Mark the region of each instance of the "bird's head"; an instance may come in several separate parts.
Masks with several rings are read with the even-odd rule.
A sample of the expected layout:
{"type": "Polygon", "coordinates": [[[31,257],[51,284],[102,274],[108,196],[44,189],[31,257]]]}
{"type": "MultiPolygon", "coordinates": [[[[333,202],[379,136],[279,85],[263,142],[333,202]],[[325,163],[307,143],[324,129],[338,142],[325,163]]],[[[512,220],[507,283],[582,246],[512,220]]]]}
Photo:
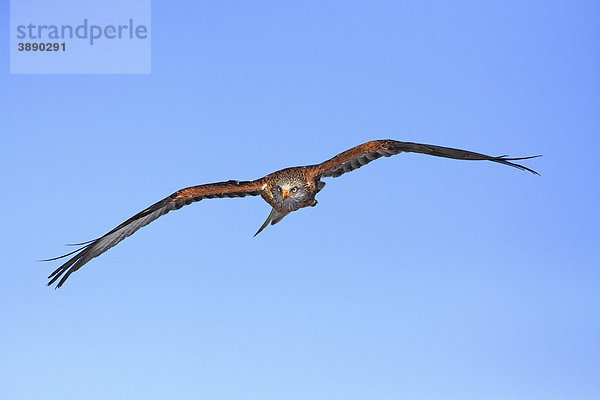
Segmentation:
{"type": "Polygon", "coordinates": [[[276,200],[283,208],[291,211],[302,207],[310,196],[310,190],[307,183],[300,179],[283,179],[275,183],[274,188],[274,196],[276,200]]]}

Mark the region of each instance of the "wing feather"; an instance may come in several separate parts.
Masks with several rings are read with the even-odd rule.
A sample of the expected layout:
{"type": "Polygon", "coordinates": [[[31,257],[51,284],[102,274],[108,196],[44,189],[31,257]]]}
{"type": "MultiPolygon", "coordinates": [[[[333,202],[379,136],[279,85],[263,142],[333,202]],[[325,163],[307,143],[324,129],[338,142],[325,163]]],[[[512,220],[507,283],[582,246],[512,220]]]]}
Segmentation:
{"type": "Polygon", "coordinates": [[[176,210],[184,206],[206,198],[240,197],[261,195],[263,179],[254,181],[230,181],[189,187],[178,191],[140,212],[101,237],[90,242],[82,243],[84,246],[63,256],[45,260],[50,261],[76,254],[52,273],[48,278],[50,286],[59,279],[56,288],[61,287],[70,275],[92,259],[100,255],[146,225],[172,210],[176,210]]]}
{"type": "Polygon", "coordinates": [[[506,156],[499,156],[495,157],[469,151],[433,145],[397,141],[393,140],[378,140],[365,143],[350,149],[320,164],[315,166],[314,173],[317,178],[330,177],[338,177],[345,173],[355,170],[368,163],[381,157],[387,157],[404,152],[408,152],[419,153],[448,158],[466,160],[485,160],[499,163],[530,172],[534,174],[539,175],[536,171],[512,161],[534,158],[540,156],[535,156],[515,158],[510,158],[506,156]]]}

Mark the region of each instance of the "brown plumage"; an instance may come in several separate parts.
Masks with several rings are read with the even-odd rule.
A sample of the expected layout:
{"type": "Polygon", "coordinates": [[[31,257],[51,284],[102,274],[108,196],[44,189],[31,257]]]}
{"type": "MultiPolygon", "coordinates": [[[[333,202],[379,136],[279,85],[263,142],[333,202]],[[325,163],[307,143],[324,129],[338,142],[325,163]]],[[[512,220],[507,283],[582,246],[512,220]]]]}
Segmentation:
{"type": "Polygon", "coordinates": [[[139,229],[172,210],[178,209],[193,202],[213,198],[255,196],[260,195],[272,207],[272,211],[254,236],[260,233],[270,222],[273,226],[292,211],[317,204],[315,196],[326,184],[319,179],[329,177],[337,177],[360,167],[380,157],[387,157],[404,152],[413,152],[448,158],[467,160],[485,160],[503,164],[531,172],[537,175],[536,171],[511,161],[534,158],[539,156],[512,158],[504,156],[495,157],[463,150],[431,145],[389,140],[378,140],[365,143],[350,149],[320,164],[283,169],[253,181],[229,181],[189,187],[178,191],[140,212],[99,238],[85,243],[81,243],[82,247],[65,255],[43,261],[55,260],[76,254],[53,272],[49,277],[48,286],[59,280],[56,287],[61,287],[69,276],[88,262],[106,251],[139,229]]]}

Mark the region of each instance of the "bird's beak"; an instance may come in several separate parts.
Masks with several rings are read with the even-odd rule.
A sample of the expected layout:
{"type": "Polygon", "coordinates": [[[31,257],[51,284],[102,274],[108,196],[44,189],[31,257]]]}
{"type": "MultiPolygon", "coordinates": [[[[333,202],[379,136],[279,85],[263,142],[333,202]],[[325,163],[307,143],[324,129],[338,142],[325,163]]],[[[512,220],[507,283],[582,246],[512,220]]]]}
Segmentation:
{"type": "Polygon", "coordinates": [[[291,197],[291,196],[287,190],[285,189],[283,189],[282,192],[282,199],[287,199],[285,198],[291,197]]]}

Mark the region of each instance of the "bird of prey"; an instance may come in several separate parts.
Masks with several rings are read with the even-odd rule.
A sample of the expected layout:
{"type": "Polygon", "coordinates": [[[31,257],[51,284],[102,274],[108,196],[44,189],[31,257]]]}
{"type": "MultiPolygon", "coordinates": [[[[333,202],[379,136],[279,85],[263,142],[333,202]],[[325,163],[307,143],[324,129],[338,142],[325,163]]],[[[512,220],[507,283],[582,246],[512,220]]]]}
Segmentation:
{"type": "Polygon", "coordinates": [[[274,172],[260,179],[249,181],[230,181],[206,184],[181,189],[162,200],[150,206],[132,217],[101,237],[85,243],[79,243],[82,247],[65,255],[42,261],[52,261],[75,254],[49,276],[48,287],[57,281],[56,288],[61,287],[70,275],[92,259],[100,255],[139,229],[172,210],[176,210],[184,206],[204,199],[230,197],[261,196],[272,208],[270,214],[254,236],[260,233],[269,223],[273,225],[279,222],[289,213],[308,206],[314,207],[317,203],[315,196],[326,185],[321,179],[331,177],[338,177],[381,157],[387,157],[404,152],[411,152],[462,160],[486,160],[510,166],[539,175],[536,171],[512,161],[534,158],[539,156],[512,158],[505,156],[490,156],[474,152],[440,146],[390,140],[375,140],[351,148],[320,164],[288,168],[274,172]]]}

